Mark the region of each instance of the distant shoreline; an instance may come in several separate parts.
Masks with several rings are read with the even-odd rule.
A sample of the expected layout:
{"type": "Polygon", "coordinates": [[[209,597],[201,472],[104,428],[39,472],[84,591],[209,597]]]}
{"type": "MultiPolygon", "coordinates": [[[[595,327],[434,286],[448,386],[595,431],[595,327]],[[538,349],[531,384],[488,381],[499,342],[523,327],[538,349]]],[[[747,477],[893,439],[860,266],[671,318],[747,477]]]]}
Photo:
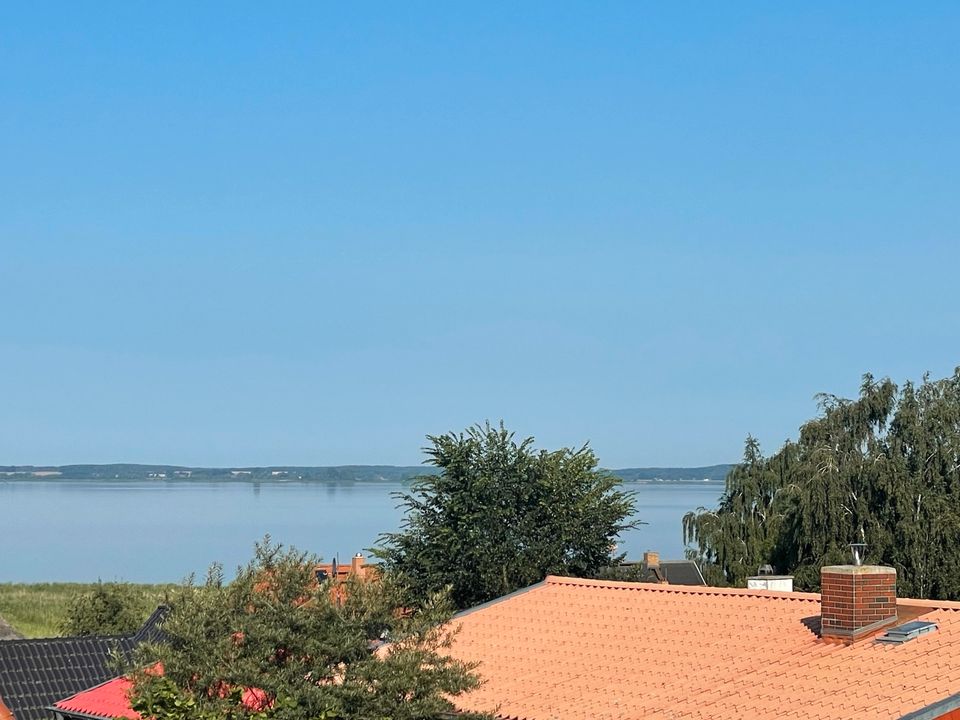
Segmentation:
{"type": "MultiPolygon", "coordinates": [[[[385,483],[410,482],[419,476],[436,473],[437,469],[427,466],[350,465],[346,466],[282,466],[215,468],[159,465],[115,464],[98,465],[29,466],[0,466],[0,481],[94,481],[186,483],[200,481],[209,482],[284,483],[385,483]]],[[[678,483],[688,484],[722,482],[733,465],[732,464],[687,468],[631,468],[615,469],[608,471],[628,483],[678,483]]]]}

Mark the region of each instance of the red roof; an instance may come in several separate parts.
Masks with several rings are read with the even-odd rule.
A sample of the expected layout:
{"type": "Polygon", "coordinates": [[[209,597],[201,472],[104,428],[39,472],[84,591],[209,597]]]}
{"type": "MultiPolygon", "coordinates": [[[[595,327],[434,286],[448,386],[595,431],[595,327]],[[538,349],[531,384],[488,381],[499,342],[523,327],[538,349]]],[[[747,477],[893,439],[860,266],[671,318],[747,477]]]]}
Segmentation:
{"type": "MultiPolygon", "coordinates": [[[[107,720],[141,720],[141,716],[130,707],[129,695],[133,683],[126,677],[118,677],[85,691],[76,694],[54,704],[55,708],[67,713],[77,713],[107,720]]],[[[271,704],[264,690],[249,688],[243,691],[242,704],[249,709],[256,711],[263,710],[271,704]]]]}
{"type": "Polygon", "coordinates": [[[935,622],[939,630],[897,646],[866,639],[847,646],[822,640],[817,633],[821,598],[817,594],[617,582],[549,577],[543,583],[459,615],[455,620],[461,627],[453,642],[452,655],[480,663],[478,671],[485,684],[453,701],[464,711],[492,711],[509,720],[639,720],[645,718],[693,718],[716,720],[800,718],[823,720],[898,718],[925,708],[924,718],[942,717],[960,702],[960,603],[898,599],[900,615],[935,622]]]}
{"type": "Polygon", "coordinates": [[[95,687],[81,692],[54,704],[54,708],[67,712],[73,712],[113,720],[123,718],[131,720],[140,720],[140,715],[130,707],[129,694],[133,683],[126,677],[118,677],[95,687]]]}

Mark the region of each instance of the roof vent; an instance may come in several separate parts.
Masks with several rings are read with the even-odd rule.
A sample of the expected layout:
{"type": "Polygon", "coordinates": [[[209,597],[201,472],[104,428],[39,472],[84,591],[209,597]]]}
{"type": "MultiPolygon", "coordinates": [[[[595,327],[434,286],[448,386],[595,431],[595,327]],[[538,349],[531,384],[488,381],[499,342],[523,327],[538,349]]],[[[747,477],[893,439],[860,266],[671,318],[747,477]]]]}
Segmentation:
{"type": "Polygon", "coordinates": [[[889,630],[882,636],[876,638],[877,642],[881,642],[895,644],[902,644],[923,635],[936,631],[938,627],[935,622],[925,621],[912,621],[893,628],[889,630]]]}
{"type": "Polygon", "coordinates": [[[747,578],[747,589],[764,590],[793,592],[793,576],[789,576],[773,575],[771,566],[766,566],[772,572],[764,572],[764,568],[760,568],[759,575],[747,578]]]}
{"type": "Polygon", "coordinates": [[[774,569],[771,564],[766,564],[759,567],[757,574],[758,576],[773,575],[774,573],[774,569]]]}

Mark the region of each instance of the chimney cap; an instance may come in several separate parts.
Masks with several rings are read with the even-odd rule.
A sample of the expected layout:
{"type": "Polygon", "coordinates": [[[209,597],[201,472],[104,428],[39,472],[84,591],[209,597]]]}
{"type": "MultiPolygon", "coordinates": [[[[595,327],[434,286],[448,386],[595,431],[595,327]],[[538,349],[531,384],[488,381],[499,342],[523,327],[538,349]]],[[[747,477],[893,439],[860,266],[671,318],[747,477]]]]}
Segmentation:
{"type": "Polygon", "coordinates": [[[862,574],[869,575],[883,575],[888,574],[897,575],[896,569],[888,566],[866,565],[837,565],[833,566],[823,566],[820,573],[826,573],[850,575],[858,575],[862,574]]]}

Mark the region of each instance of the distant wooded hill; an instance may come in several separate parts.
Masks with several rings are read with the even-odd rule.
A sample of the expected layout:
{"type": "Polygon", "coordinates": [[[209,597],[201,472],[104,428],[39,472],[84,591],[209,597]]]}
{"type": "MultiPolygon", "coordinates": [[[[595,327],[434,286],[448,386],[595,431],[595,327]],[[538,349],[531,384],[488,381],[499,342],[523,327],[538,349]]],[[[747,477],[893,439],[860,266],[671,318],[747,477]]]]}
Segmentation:
{"type": "MultiPolygon", "coordinates": [[[[418,475],[436,472],[434,468],[422,466],[363,465],[312,467],[288,466],[209,468],[163,465],[123,464],[85,465],[54,466],[0,466],[0,479],[58,478],[84,480],[211,480],[280,481],[301,480],[325,482],[393,482],[410,480],[418,475]]],[[[630,468],[610,471],[626,481],[722,481],[733,465],[715,465],[695,468],[630,468]]]]}
{"type": "Polygon", "coordinates": [[[687,468],[628,468],[611,470],[611,472],[626,481],[650,481],[655,480],[679,482],[684,481],[723,481],[729,472],[736,465],[730,464],[719,464],[710,466],[687,468]]]}

